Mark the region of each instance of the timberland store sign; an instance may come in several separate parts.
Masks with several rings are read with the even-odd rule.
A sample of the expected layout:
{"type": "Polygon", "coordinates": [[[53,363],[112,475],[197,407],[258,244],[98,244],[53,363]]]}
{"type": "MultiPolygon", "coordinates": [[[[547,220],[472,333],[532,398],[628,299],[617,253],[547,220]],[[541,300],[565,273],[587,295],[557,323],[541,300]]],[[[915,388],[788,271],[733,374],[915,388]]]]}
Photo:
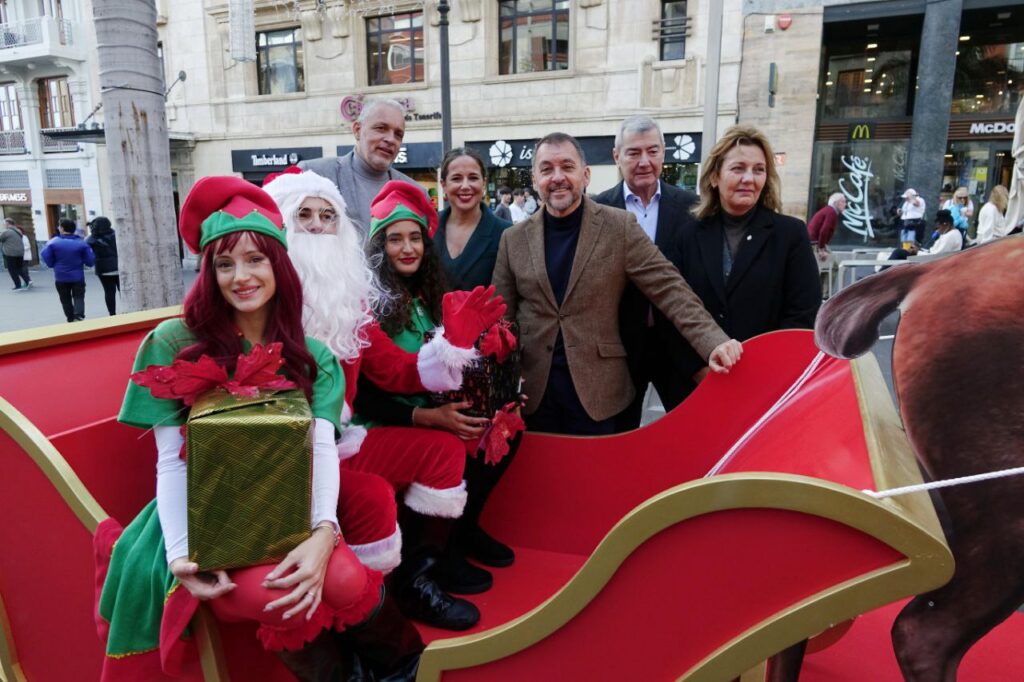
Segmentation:
{"type": "Polygon", "coordinates": [[[31,205],[31,192],[28,190],[9,190],[7,191],[0,191],[0,204],[9,205],[31,205]]]}
{"type": "Polygon", "coordinates": [[[318,147],[308,148],[289,148],[255,149],[232,150],[232,168],[234,172],[248,173],[263,172],[267,173],[281,170],[307,159],[321,158],[323,154],[322,148],[318,147]]]}

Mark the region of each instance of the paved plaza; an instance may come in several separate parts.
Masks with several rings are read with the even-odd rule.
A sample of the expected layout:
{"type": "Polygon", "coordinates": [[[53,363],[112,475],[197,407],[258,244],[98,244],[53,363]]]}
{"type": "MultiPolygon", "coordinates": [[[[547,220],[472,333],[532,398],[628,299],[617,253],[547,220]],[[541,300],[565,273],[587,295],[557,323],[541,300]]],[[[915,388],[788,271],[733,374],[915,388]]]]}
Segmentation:
{"type": "MultiPolygon", "coordinates": [[[[0,271],[0,333],[56,324],[67,324],[55,287],[53,271],[47,268],[36,266],[29,271],[34,286],[26,291],[12,291],[13,285],[7,270],[0,271]]],[[[96,275],[91,271],[86,271],[86,284],[85,307],[86,319],[94,319],[108,316],[104,300],[103,289],[96,275]]],[[[196,274],[191,268],[184,268],[183,275],[186,289],[190,286],[196,274]]],[[[123,300],[119,298],[118,305],[119,312],[125,312],[123,300]]]]}

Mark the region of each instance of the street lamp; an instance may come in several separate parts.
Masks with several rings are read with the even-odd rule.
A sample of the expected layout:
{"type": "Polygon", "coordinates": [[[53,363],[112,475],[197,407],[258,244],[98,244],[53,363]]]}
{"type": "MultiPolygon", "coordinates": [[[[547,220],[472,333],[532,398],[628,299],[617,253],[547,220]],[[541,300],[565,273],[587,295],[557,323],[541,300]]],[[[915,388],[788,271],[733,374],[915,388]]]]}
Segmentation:
{"type": "Polygon", "coordinates": [[[437,8],[439,13],[440,45],[441,75],[441,103],[442,125],[442,153],[446,154],[452,146],[450,87],[450,74],[448,28],[449,24],[448,15],[450,8],[448,0],[439,0],[437,8]]]}

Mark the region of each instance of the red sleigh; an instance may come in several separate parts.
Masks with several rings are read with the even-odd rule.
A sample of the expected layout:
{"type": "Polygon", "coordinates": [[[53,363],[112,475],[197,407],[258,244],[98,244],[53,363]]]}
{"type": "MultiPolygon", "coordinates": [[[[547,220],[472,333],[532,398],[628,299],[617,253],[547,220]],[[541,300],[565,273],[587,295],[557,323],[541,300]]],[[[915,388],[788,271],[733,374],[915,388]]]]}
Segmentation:
{"type": "MultiPolygon", "coordinates": [[[[472,599],[484,614],[478,627],[461,637],[430,629],[419,681],[559,679],[572,680],[730,680],[754,669],[775,652],[881,605],[937,587],[949,579],[954,565],[926,493],[877,501],[858,491],[919,483],[920,477],[876,362],[870,357],[848,363],[818,355],[810,332],[780,332],[748,341],[743,361],[729,376],[711,378],[677,410],[643,429],[610,438],[577,438],[527,434],[517,458],[491,500],[482,523],[517,549],[516,565],[495,571],[495,589],[472,599]]],[[[0,336],[0,514],[0,671],[7,681],[97,679],[103,654],[93,620],[92,530],[109,515],[126,524],[153,495],[155,450],[151,435],[115,422],[137,346],[145,332],[175,310],[168,309],[0,336]]],[[[187,677],[210,680],[291,679],[274,657],[260,649],[250,626],[216,623],[201,610],[193,626],[194,650],[187,677]]]]}

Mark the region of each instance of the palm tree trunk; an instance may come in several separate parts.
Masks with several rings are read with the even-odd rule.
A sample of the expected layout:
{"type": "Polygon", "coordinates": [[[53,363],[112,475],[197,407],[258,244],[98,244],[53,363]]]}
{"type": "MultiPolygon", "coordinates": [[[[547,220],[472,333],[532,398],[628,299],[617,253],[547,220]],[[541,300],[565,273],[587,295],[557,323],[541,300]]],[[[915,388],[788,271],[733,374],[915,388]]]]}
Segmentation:
{"type": "Polygon", "coordinates": [[[165,116],[164,81],[157,50],[156,9],[154,0],[92,0],[110,182],[112,214],[110,218],[117,232],[122,293],[128,311],[145,310],[180,303],[184,294],[171,180],[169,140],[165,116]]]}

